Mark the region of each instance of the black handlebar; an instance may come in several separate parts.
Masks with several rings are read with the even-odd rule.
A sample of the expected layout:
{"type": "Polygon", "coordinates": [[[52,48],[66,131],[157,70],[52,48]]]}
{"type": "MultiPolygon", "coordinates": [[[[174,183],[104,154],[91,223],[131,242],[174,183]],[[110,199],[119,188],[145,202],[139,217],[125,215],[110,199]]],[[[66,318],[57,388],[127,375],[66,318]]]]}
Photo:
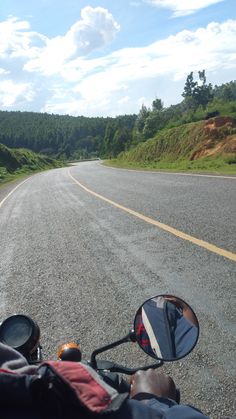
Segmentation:
{"type": "Polygon", "coordinates": [[[97,370],[100,371],[107,371],[116,373],[120,373],[128,375],[132,375],[136,373],[137,371],[142,370],[155,369],[163,365],[163,361],[159,360],[157,363],[142,367],[136,368],[129,368],[109,361],[103,360],[98,360],[96,361],[97,365],[97,370]]]}
{"type": "Polygon", "coordinates": [[[110,344],[104,346],[93,351],[92,355],[91,356],[90,362],[89,362],[92,367],[92,368],[97,369],[97,363],[96,356],[101,353],[105,351],[109,350],[124,343],[130,342],[131,340],[130,336],[131,334],[130,332],[128,335],[121,339],[110,344]]]}
{"type": "Polygon", "coordinates": [[[136,337],[135,332],[132,330],[123,338],[105,346],[99,348],[93,351],[90,361],[88,362],[91,366],[93,368],[98,371],[105,371],[124,374],[129,375],[134,375],[137,371],[142,370],[155,369],[163,365],[163,361],[159,360],[154,364],[142,367],[136,368],[128,368],[122,365],[117,364],[109,361],[97,360],[96,356],[101,353],[108,350],[127,342],[136,342],[136,337]]]}
{"type": "Polygon", "coordinates": [[[131,386],[128,381],[122,378],[119,374],[112,372],[107,372],[101,371],[103,372],[99,372],[99,374],[105,382],[115,389],[120,393],[130,393],[131,387],[131,386]]]}

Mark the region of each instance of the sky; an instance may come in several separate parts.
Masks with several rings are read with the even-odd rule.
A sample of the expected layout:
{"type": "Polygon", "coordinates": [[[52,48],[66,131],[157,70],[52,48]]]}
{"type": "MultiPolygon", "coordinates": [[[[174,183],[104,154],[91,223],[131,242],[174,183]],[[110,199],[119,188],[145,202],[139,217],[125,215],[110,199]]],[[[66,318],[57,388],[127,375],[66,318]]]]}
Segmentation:
{"type": "Polygon", "coordinates": [[[143,104],[149,107],[155,98],[161,98],[166,107],[180,102],[186,77],[192,70],[197,80],[199,70],[206,70],[207,82],[218,85],[236,79],[236,0],[65,0],[0,0],[0,110],[46,112],[46,113],[92,116],[113,116],[138,113],[143,104]]]}

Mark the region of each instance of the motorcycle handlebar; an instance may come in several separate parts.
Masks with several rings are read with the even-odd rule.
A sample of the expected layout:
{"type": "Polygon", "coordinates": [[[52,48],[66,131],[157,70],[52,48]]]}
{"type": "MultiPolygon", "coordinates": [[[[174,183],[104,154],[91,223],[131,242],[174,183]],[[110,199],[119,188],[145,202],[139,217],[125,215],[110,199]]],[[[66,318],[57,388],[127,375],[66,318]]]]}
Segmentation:
{"type": "Polygon", "coordinates": [[[107,371],[116,373],[120,373],[128,375],[132,375],[136,373],[137,371],[142,370],[154,369],[158,368],[163,365],[163,361],[159,360],[157,363],[142,367],[136,368],[129,368],[109,361],[97,360],[97,370],[100,371],[107,371]]]}

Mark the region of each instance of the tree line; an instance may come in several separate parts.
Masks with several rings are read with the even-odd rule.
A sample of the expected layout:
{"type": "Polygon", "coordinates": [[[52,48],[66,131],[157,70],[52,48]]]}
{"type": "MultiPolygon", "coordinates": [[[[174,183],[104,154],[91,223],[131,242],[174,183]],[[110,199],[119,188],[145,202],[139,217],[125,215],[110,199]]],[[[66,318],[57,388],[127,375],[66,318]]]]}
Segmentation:
{"type": "Polygon", "coordinates": [[[236,80],[219,86],[213,86],[206,81],[205,69],[198,72],[198,77],[196,81],[192,72],[187,76],[182,95],[183,99],[179,104],[165,107],[160,97],[153,100],[151,108],[147,108],[143,103],[138,115],[125,115],[114,118],[103,118],[74,117],[67,115],[52,115],[44,113],[24,112],[12,112],[0,111],[0,142],[11,148],[25,148],[57,158],[74,159],[93,157],[102,157],[111,158],[143,141],[156,135],[160,130],[203,119],[209,114],[222,114],[236,117],[236,80]]]}
{"type": "Polygon", "coordinates": [[[90,118],[81,116],[77,117],[73,117],[68,115],[52,115],[44,113],[22,112],[12,112],[0,111],[0,143],[12,148],[26,148],[40,153],[49,155],[56,158],[75,159],[93,157],[104,155],[111,155],[112,157],[125,149],[125,140],[133,129],[136,118],[136,115],[126,115],[115,118],[90,118]]]}
{"type": "Polygon", "coordinates": [[[207,84],[205,70],[198,71],[198,80],[194,80],[193,71],[187,76],[182,95],[183,99],[179,104],[173,105],[165,108],[161,99],[157,98],[152,102],[152,107],[148,108],[143,104],[137,117],[134,129],[134,142],[140,142],[152,137],[162,129],[175,127],[187,123],[194,122],[205,119],[209,116],[220,115],[236,117],[236,81],[231,81],[228,83],[213,87],[211,83],[207,84]]]}

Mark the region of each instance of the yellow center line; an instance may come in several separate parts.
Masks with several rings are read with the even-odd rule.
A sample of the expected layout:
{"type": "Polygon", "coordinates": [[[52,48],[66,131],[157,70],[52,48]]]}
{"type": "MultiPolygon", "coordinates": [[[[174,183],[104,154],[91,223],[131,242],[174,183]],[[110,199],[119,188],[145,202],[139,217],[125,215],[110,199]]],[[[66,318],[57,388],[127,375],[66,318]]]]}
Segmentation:
{"type": "Polygon", "coordinates": [[[203,240],[198,239],[192,236],[178,230],[170,226],[148,217],[142,214],[122,205],[107,198],[91,190],[82,184],[78,181],[71,175],[70,171],[68,171],[68,174],[75,183],[87,192],[117,208],[122,210],[129,214],[134,216],[139,219],[157,227],[160,229],[165,231],[177,237],[190,242],[207,250],[214,253],[236,262],[236,254],[218,247],[214,245],[203,240]]]}

